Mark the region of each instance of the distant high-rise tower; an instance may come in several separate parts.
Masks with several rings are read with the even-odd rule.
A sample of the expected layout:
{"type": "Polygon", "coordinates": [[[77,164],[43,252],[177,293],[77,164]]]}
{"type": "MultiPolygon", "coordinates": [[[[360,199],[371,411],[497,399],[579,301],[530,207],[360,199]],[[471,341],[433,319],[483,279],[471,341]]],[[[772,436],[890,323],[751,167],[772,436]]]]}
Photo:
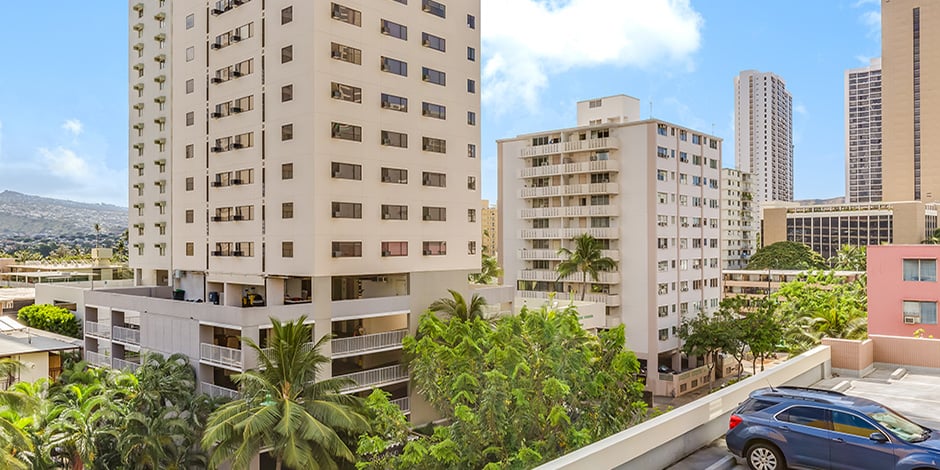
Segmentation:
{"type": "Polygon", "coordinates": [[[740,73],[735,79],[735,167],[752,175],[754,201],[759,204],[765,201],[793,201],[793,149],[792,126],[792,97],[786,89],[784,80],[773,73],[748,70],[740,73]]]}
{"type": "Polygon", "coordinates": [[[940,124],[940,87],[934,86],[940,78],[940,29],[940,3],[933,0],[893,0],[882,2],[883,125],[884,134],[883,161],[884,201],[920,200],[931,202],[940,201],[940,134],[925,131],[936,130],[940,124]]]}
{"type": "Polygon", "coordinates": [[[869,66],[847,70],[845,74],[846,162],[846,202],[877,202],[882,200],[882,81],[881,58],[872,59],[869,66]]]}

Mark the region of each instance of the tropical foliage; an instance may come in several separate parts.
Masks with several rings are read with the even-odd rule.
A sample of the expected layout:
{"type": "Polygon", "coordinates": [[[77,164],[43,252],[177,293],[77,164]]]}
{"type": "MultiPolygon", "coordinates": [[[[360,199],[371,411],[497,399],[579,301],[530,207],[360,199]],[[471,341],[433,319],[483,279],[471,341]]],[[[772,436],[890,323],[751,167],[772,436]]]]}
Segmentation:
{"type": "Polygon", "coordinates": [[[430,305],[429,310],[438,313],[442,313],[451,318],[455,318],[466,321],[485,318],[485,308],[487,304],[486,299],[477,294],[473,294],[468,305],[462,294],[456,291],[447,289],[452,298],[442,298],[435,301],[430,305]]]}
{"type": "Polygon", "coordinates": [[[494,256],[490,256],[484,253],[481,259],[481,272],[472,274],[469,275],[469,281],[476,284],[490,284],[497,280],[501,276],[503,272],[502,268],[498,265],[498,261],[494,256]]]}
{"type": "Polygon", "coordinates": [[[746,269],[751,270],[764,270],[768,269],[787,270],[806,270],[827,269],[828,265],[821,255],[802,243],[787,241],[781,241],[758,249],[750,259],[746,269]]]}
{"type": "Polygon", "coordinates": [[[573,274],[581,273],[581,289],[580,300],[584,300],[587,287],[587,276],[589,275],[594,282],[598,282],[598,273],[602,271],[610,271],[616,269],[617,264],[612,258],[603,256],[602,247],[599,241],[589,234],[583,234],[572,239],[575,245],[574,251],[564,247],[558,250],[558,254],[567,258],[557,265],[558,280],[573,274]]]}
{"type": "Polygon", "coordinates": [[[823,337],[847,339],[863,339],[867,337],[867,290],[864,276],[853,280],[843,277],[838,277],[830,272],[818,272],[804,276],[800,279],[783,284],[773,296],[779,304],[777,311],[779,323],[783,326],[786,345],[790,352],[802,352],[818,344],[823,337]]]}
{"type": "Polygon", "coordinates": [[[18,311],[18,320],[28,327],[36,328],[71,337],[81,337],[80,332],[79,323],[75,315],[68,310],[64,308],[46,304],[38,304],[24,307],[18,311]]]}
{"type": "Polygon", "coordinates": [[[920,243],[924,244],[940,244],[940,228],[937,228],[930,234],[931,235],[920,243]]]}
{"type": "Polygon", "coordinates": [[[865,246],[861,246],[843,245],[837,253],[829,261],[834,270],[849,271],[866,271],[867,267],[867,251],[865,246]]]}

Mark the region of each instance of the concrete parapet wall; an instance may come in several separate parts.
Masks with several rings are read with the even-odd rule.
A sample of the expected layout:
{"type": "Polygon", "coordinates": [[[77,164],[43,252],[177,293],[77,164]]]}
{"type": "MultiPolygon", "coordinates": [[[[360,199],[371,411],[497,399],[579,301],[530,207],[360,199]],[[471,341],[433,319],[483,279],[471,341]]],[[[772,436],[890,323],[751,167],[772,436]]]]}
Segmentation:
{"type": "Polygon", "coordinates": [[[869,335],[874,344],[874,362],[888,364],[919,368],[940,369],[940,339],[920,338],[874,335],[869,335]]]}
{"type": "Polygon", "coordinates": [[[828,338],[822,338],[822,344],[831,347],[831,360],[833,371],[843,376],[862,377],[873,371],[875,361],[874,357],[875,343],[872,339],[867,339],[862,341],[828,338]]]}

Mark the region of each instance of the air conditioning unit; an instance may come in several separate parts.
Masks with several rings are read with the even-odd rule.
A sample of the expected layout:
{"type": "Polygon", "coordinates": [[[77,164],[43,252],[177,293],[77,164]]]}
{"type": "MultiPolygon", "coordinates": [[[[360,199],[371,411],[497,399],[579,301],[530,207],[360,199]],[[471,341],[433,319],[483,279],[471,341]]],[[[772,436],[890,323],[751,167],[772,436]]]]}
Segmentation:
{"type": "Polygon", "coordinates": [[[223,183],[219,180],[215,180],[217,181],[213,181],[211,184],[212,187],[222,187],[223,185],[223,183]]]}
{"type": "Polygon", "coordinates": [[[211,254],[211,256],[223,256],[223,252],[221,251],[213,251],[209,254],[211,254]]]}
{"type": "Polygon", "coordinates": [[[905,315],[904,318],[904,323],[907,324],[916,324],[920,323],[920,316],[909,315],[905,315]]]}
{"type": "Polygon", "coordinates": [[[399,111],[403,110],[404,106],[400,103],[388,103],[387,107],[390,109],[394,110],[399,111]]]}
{"type": "Polygon", "coordinates": [[[233,216],[232,219],[236,221],[241,221],[245,220],[245,216],[243,215],[237,214],[233,216]]]}
{"type": "Polygon", "coordinates": [[[343,257],[343,252],[341,251],[334,251],[333,256],[334,257],[343,257]]]}
{"type": "Polygon", "coordinates": [[[236,178],[231,180],[231,184],[234,185],[239,185],[243,184],[243,180],[241,179],[236,178]]]}
{"type": "Polygon", "coordinates": [[[182,277],[183,273],[183,271],[179,270],[174,270],[174,271],[173,275],[174,279],[179,279],[182,277]]]}
{"type": "Polygon", "coordinates": [[[213,152],[218,153],[223,151],[223,148],[219,146],[214,146],[216,147],[212,147],[211,150],[213,152]]]}
{"type": "Polygon", "coordinates": [[[241,113],[243,110],[243,108],[239,107],[233,107],[231,108],[232,112],[237,113],[241,113]]]}
{"type": "Polygon", "coordinates": [[[222,221],[222,217],[220,216],[212,216],[211,219],[212,222],[218,222],[222,221]]]}
{"type": "Polygon", "coordinates": [[[376,278],[376,282],[388,282],[388,278],[385,276],[377,276],[376,278]]]}
{"type": "Polygon", "coordinates": [[[241,257],[245,256],[245,252],[243,251],[234,251],[232,254],[232,255],[237,257],[241,257]]]}
{"type": "Polygon", "coordinates": [[[382,251],[382,255],[383,257],[392,255],[390,251],[382,251]]]}
{"type": "Polygon", "coordinates": [[[240,77],[242,76],[242,72],[236,70],[232,72],[232,75],[235,77],[240,77]]]}
{"type": "Polygon", "coordinates": [[[223,81],[222,78],[218,77],[212,77],[210,81],[215,84],[221,83],[223,81]]]}
{"type": "Polygon", "coordinates": [[[222,117],[222,114],[219,112],[212,112],[210,115],[211,118],[218,118],[222,117]]]}
{"type": "Polygon", "coordinates": [[[431,250],[423,250],[423,255],[429,255],[431,254],[431,250]]]}
{"type": "Polygon", "coordinates": [[[212,49],[221,49],[222,45],[219,43],[213,43],[211,46],[212,49]]]}
{"type": "Polygon", "coordinates": [[[243,144],[239,142],[236,142],[232,144],[232,147],[236,149],[240,149],[244,147],[244,145],[243,144]]]}
{"type": "Polygon", "coordinates": [[[213,9],[211,13],[214,15],[219,15],[223,13],[224,13],[224,11],[220,9],[216,8],[214,9],[213,9]]]}
{"type": "Polygon", "coordinates": [[[231,39],[231,40],[236,42],[241,41],[242,37],[239,35],[233,35],[231,39]]]}
{"type": "Polygon", "coordinates": [[[382,219],[385,220],[392,218],[390,217],[392,216],[388,213],[383,213],[382,215],[382,219]]]}

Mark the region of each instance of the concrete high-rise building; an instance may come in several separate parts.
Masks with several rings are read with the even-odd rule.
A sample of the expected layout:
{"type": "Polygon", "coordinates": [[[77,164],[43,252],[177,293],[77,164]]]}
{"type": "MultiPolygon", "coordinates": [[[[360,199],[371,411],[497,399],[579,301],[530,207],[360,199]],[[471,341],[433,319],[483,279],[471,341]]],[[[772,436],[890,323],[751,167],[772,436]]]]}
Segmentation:
{"type": "Polygon", "coordinates": [[[735,168],[751,174],[754,200],[759,205],[767,201],[792,201],[794,192],[794,164],[792,127],[792,98],[782,78],[773,73],[747,70],[735,77],[735,168]]]}
{"type": "Polygon", "coordinates": [[[846,202],[878,202],[882,200],[882,82],[881,59],[872,59],[869,66],[847,70],[845,74],[845,108],[846,182],[846,202]]]}
{"type": "Polygon", "coordinates": [[[735,169],[723,168],[721,172],[721,233],[722,269],[727,270],[745,269],[750,257],[756,249],[756,238],[757,230],[753,199],[752,187],[750,174],[735,169]]]}
{"type": "Polygon", "coordinates": [[[401,363],[400,339],[433,300],[447,295],[447,288],[468,291],[467,276],[480,268],[480,47],[480,1],[265,0],[131,0],[130,5],[130,146],[131,264],[140,288],[89,292],[86,304],[86,349],[94,363],[133,367],[137,351],[182,352],[194,359],[204,391],[228,396],[235,392],[229,376],[257,363],[240,336],[266,343],[272,317],[287,320],[306,315],[314,324],[315,337],[338,335],[323,353],[334,358],[327,374],[348,376],[360,384],[345,392],[385,385],[396,399],[408,401],[407,372],[401,363]]]}
{"type": "MultiPolygon", "coordinates": [[[[555,299],[563,300],[580,295],[582,275],[576,274],[558,280],[559,248],[574,248],[572,239],[586,233],[599,240],[603,255],[618,261],[617,271],[599,272],[596,283],[589,277],[585,300],[606,304],[606,326],[625,325],[628,346],[644,359],[652,359],[648,369],[654,372],[657,358],[679,367],[677,330],[682,317],[718,307],[721,251],[719,245],[721,139],[659,120],[640,120],[640,102],[634,98],[621,95],[577,102],[577,127],[537,132],[498,141],[500,240],[498,252],[507,284],[515,285],[521,299],[543,299],[556,292],[555,299]]],[[[652,372],[648,380],[658,380],[652,372]]]]}
{"type": "Polygon", "coordinates": [[[940,55],[936,52],[940,44],[940,3],[929,0],[882,0],[882,25],[883,153],[883,200],[888,201],[901,201],[918,200],[928,202],[940,202],[940,134],[931,131],[940,128],[940,87],[934,86],[940,78],[940,55]]]}
{"type": "Polygon", "coordinates": [[[495,205],[486,200],[482,200],[481,213],[482,237],[482,245],[483,253],[489,256],[496,256],[497,252],[497,242],[499,237],[498,224],[498,211],[495,205]]]}

